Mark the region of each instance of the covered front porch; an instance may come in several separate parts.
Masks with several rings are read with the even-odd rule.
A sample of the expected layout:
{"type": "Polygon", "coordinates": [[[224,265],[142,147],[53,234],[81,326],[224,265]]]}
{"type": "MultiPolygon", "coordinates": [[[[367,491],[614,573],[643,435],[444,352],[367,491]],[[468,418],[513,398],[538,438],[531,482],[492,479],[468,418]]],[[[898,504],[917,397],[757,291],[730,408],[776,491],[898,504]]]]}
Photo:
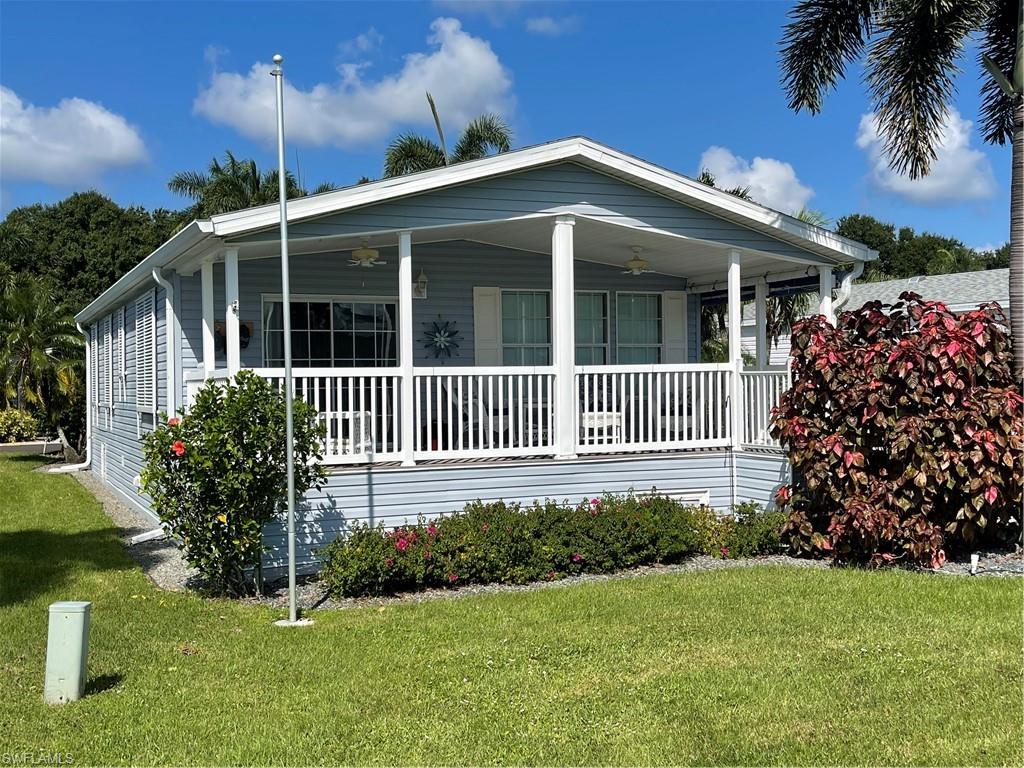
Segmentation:
{"type": "MultiPolygon", "coordinates": [[[[819,311],[830,314],[833,280],[831,264],[813,254],[776,253],[572,214],[553,214],[448,226],[345,232],[322,221],[297,226],[292,244],[292,329],[294,393],[316,408],[325,427],[324,462],[335,465],[412,464],[519,457],[569,459],[577,456],[773,446],[767,432],[770,410],[788,385],[788,371],[767,371],[766,302],[771,293],[819,289],[819,311]],[[729,353],[727,362],[700,363],[700,306],[705,297],[724,293],[728,311],[729,353]],[[744,299],[755,302],[757,321],[755,365],[745,368],[740,341],[740,311],[744,299]]],[[[277,243],[270,231],[228,242],[223,252],[181,272],[182,381],[186,402],[204,380],[228,378],[246,367],[282,387],[283,323],[277,243]]]]}

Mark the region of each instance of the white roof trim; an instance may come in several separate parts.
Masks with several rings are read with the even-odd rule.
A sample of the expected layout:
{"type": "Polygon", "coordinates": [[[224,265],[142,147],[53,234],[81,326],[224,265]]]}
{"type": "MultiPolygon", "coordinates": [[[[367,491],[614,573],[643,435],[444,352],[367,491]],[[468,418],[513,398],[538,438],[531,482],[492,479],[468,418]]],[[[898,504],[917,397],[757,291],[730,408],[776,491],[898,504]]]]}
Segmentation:
{"type": "MultiPolygon", "coordinates": [[[[718,216],[842,263],[877,259],[878,254],[865,246],[824,229],[716,189],[583,137],[573,137],[438,169],[378,181],[288,201],[288,220],[295,222],[559,162],[577,162],[593,169],[649,188],[665,196],[707,211],[718,216]]],[[[212,237],[225,238],[272,227],[279,222],[279,206],[275,203],[192,222],[159,247],[75,316],[78,323],[88,323],[121,297],[150,278],[153,268],[161,268],[212,237]]]]}
{"type": "MultiPolygon", "coordinates": [[[[837,261],[877,259],[877,253],[856,242],[793,217],[726,193],[585,138],[577,137],[514,151],[439,169],[388,179],[289,201],[288,220],[294,222],[348,210],[553,163],[576,160],[603,169],[655,188],[665,194],[678,197],[744,225],[804,240],[831,251],[837,261]]],[[[280,216],[277,203],[214,216],[212,220],[215,235],[227,237],[276,225],[280,216]]]]}

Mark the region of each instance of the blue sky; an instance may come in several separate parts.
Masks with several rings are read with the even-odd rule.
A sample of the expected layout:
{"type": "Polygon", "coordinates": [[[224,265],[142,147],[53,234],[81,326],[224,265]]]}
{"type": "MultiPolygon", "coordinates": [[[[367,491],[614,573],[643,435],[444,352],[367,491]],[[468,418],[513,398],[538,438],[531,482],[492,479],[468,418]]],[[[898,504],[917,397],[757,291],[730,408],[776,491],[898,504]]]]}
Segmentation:
{"type": "Polygon", "coordinates": [[[513,127],[518,147],[580,133],[691,176],[706,164],[725,182],[751,184],[758,199],[786,212],[805,204],[835,218],[850,212],[865,212],[896,223],[958,237],[973,247],[998,245],[1008,238],[1009,148],[984,145],[976,127],[978,70],[969,54],[934,178],[912,183],[888,172],[871,129],[869,104],[857,70],[827,101],[823,115],[790,113],[778,80],[777,42],[790,2],[527,2],[315,3],[293,2],[167,3],[5,2],[0,5],[0,122],[0,205],[5,212],[18,205],[56,200],[75,190],[97,188],[121,203],[182,208],[185,202],[165,189],[174,171],[200,168],[228,148],[269,168],[275,163],[272,78],[264,74],[275,51],[286,57],[289,164],[309,187],[327,179],[341,185],[380,175],[383,150],[390,138],[404,130],[432,131],[423,90],[433,91],[452,144],[465,119],[484,110],[501,109],[513,127]]]}

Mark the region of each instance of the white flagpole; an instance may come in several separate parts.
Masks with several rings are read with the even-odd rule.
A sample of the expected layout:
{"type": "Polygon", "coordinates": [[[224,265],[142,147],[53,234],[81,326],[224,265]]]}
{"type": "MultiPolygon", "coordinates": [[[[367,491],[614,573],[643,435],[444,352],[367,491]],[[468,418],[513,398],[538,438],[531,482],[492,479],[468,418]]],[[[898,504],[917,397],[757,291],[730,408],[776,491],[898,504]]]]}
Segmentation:
{"type": "Polygon", "coordinates": [[[287,218],[287,192],[285,158],[282,56],[278,54],[273,57],[275,67],[270,74],[276,78],[277,126],[280,222],[281,278],[283,318],[284,390],[286,411],[287,494],[289,612],[288,625],[299,625],[296,594],[295,508],[293,389],[291,337],[289,268],[287,218]]]}

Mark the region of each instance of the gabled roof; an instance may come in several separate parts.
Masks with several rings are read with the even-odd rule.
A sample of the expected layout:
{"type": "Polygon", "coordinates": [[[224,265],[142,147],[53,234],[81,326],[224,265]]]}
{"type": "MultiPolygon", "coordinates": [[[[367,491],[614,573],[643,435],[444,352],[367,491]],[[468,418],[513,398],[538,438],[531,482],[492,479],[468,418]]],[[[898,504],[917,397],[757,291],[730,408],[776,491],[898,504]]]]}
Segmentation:
{"type": "MultiPolygon", "coordinates": [[[[737,197],[584,137],[572,137],[442,168],[354,186],[288,201],[288,222],[297,222],[446,188],[559,163],[573,162],[619,179],[819,255],[840,264],[876,259],[878,254],[862,244],[761,205],[737,197]]],[[[193,254],[226,239],[278,226],[280,208],[276,203],[214,216],[194,223],[161,246],[76,316],[78,322],[87,322],[104,311],[119,296],[138,287],[153,269],[170,265],[187,251],[193,254]]]]}

